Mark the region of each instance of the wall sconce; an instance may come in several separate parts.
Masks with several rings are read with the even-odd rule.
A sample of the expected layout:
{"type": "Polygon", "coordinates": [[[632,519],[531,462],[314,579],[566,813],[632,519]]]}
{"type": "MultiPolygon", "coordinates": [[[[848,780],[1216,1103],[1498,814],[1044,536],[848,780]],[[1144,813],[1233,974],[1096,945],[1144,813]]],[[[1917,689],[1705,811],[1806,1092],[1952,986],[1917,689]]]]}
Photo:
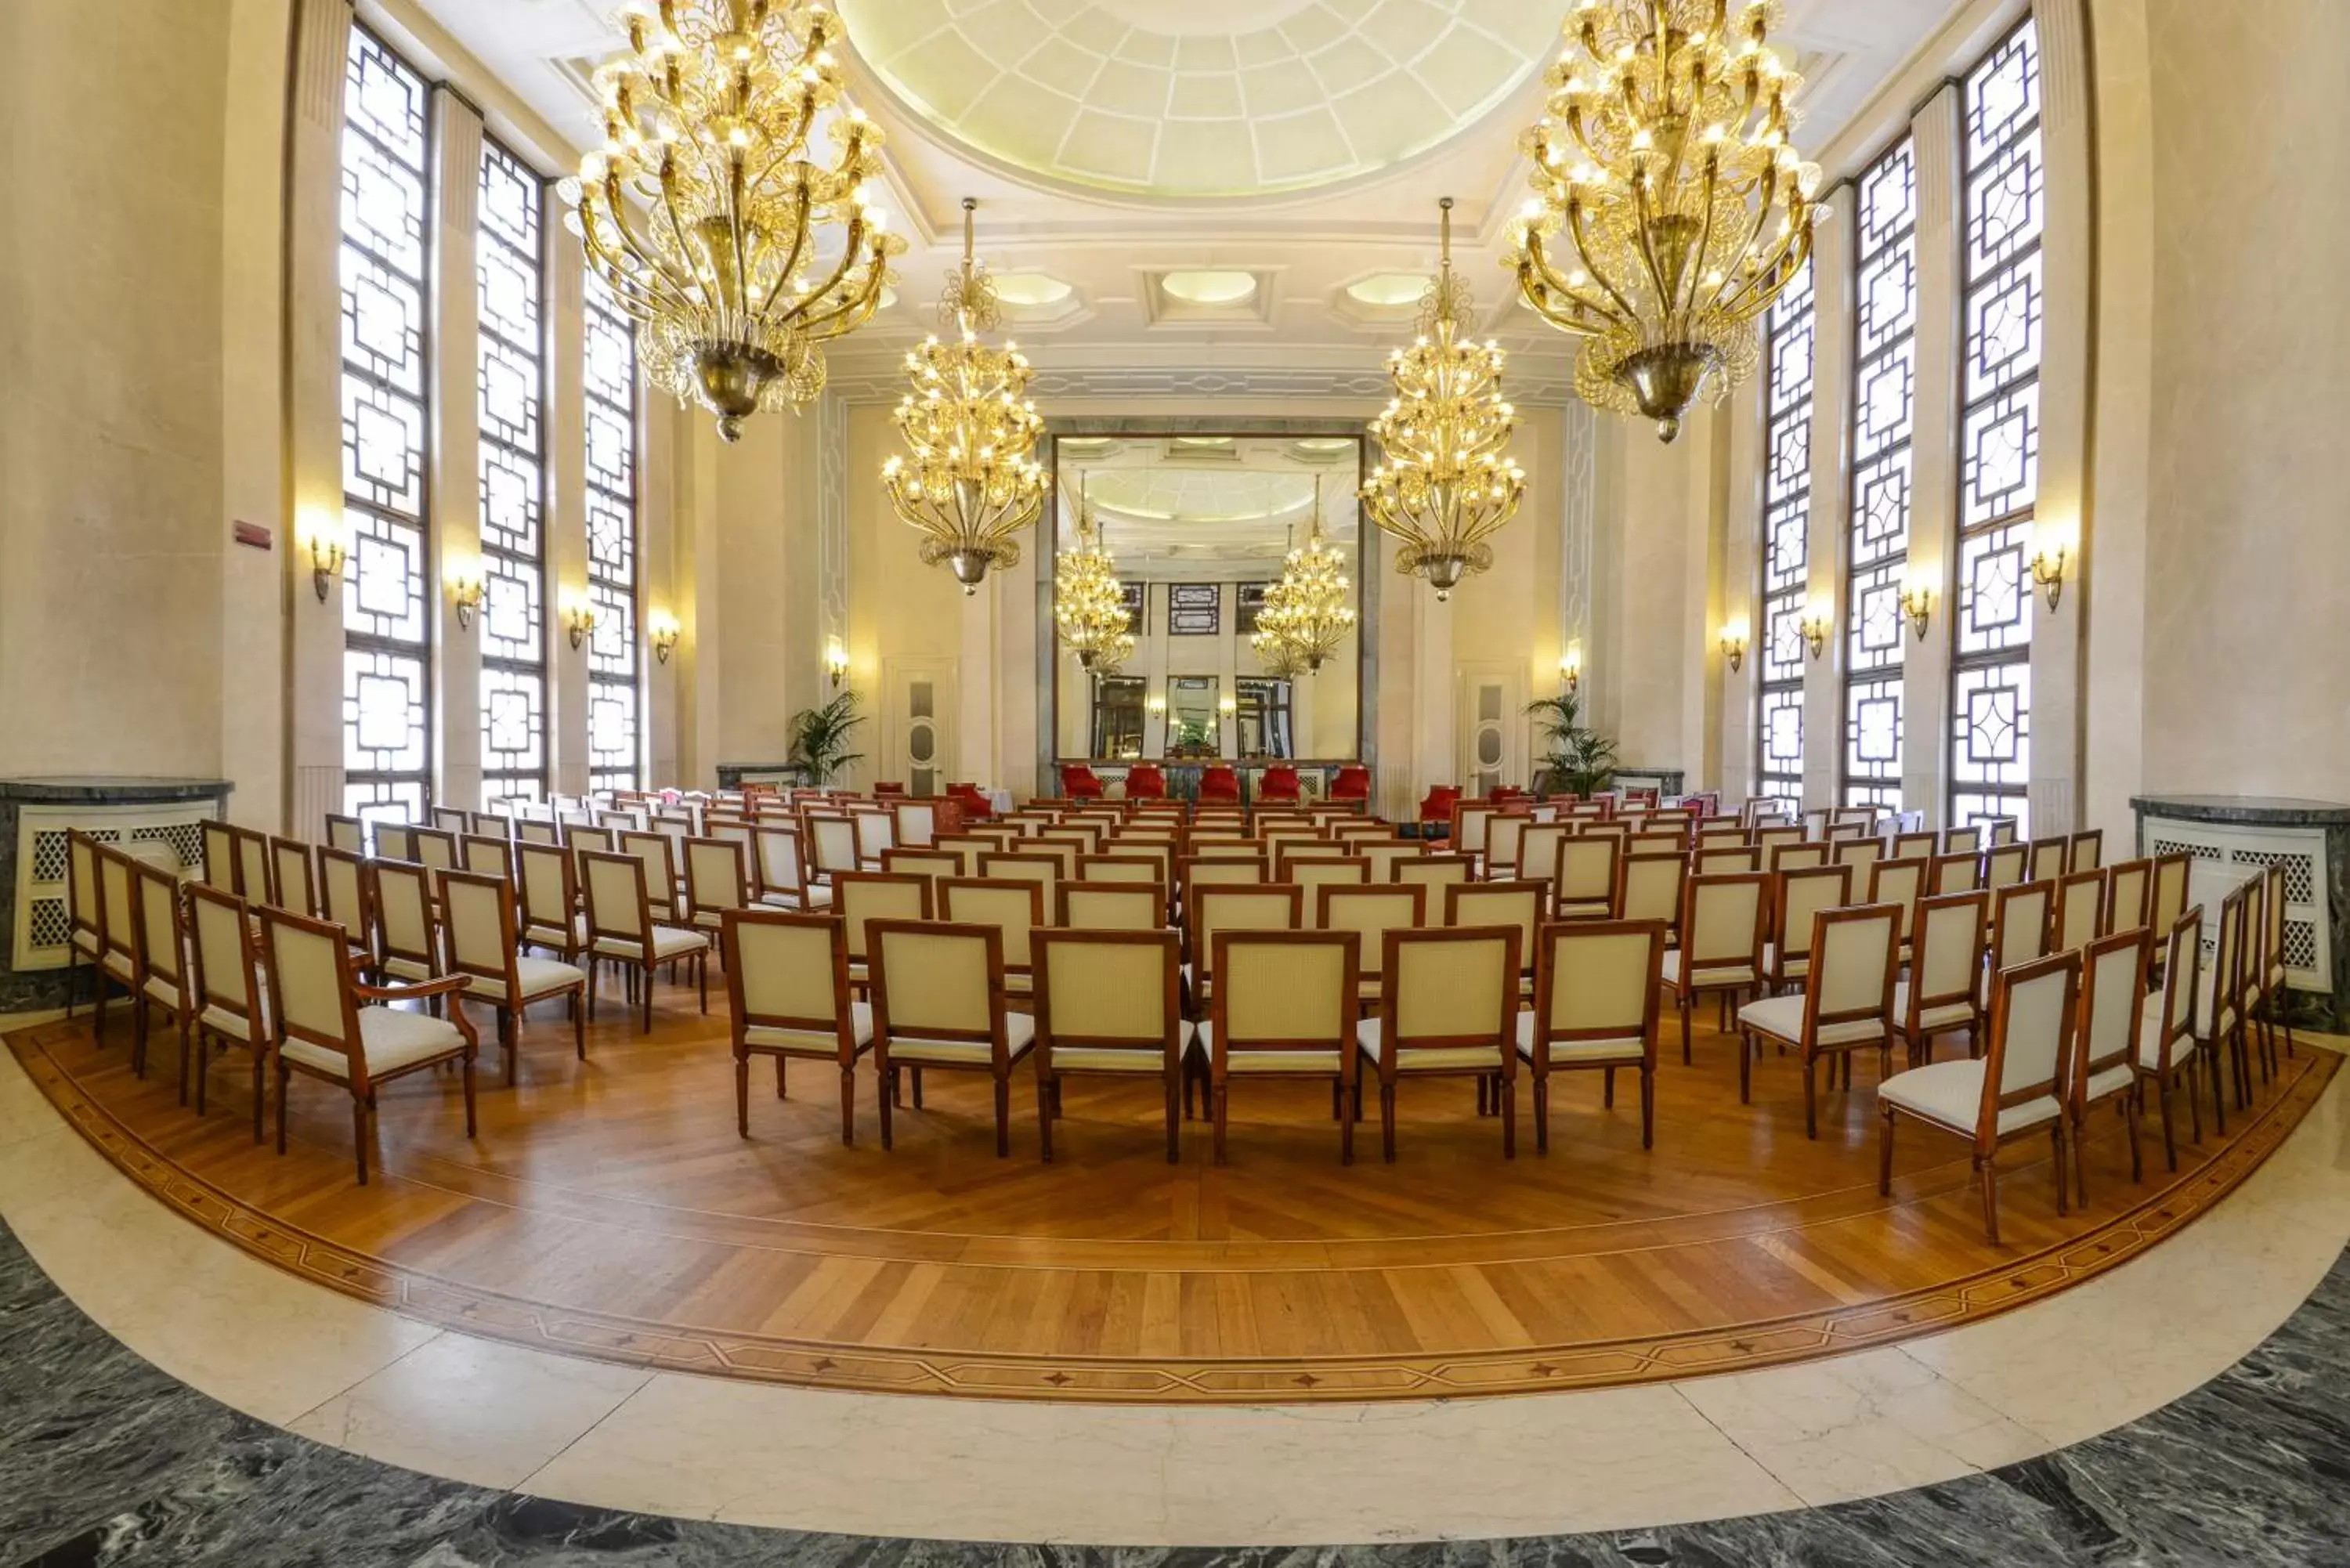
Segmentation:
{"type": "Polygon", "coordinates": [[[2054,613],[2060,601],[2068,554],[2066,545],[2059,542],[2039,544],[2031,563],[2033,582],[2043,590],[2048,607],[2054,613]]]}
{"type": "Polygon", "coordinates": [[[1922,641],[1927,634],[1935,596],[1934,589],[1921,581],[1904,587],[1900,599],[1901,608],[1909,620],[1918,639],[1922,641]]]}
{"type": "Polygon", "coordinates": [[[1162,695],[1154,693],[1146,698],[1145,707],[1148,713],[1154,718],[1163,718],[1167,711],[1167,699],[1162,695]]]}
{"type": "Polygon", "coordinates": [[[1559,674],[1564,690],[1568,693],[1575,693],[1578,690],[1583,660],[1582,648],[1578,642],[1570,645],[1559,659],[1559,674]]]}
{"type": "Polygon", "coordinates": [[[650,644],[659,662],[665,664],[679,640],[681,628],[674,617],[665,611],[654,611],[648,618],[647,623],[650,644]]]}
{"type": "Polygon", "coordinates": [[[1815,660],[1823,655],[1832,628],[1830,618],[1823,608],[1808,607],[1798,624],[1798,631],[1806,643],[1811,658],[1815,660]]]}
{"type": "Polygon", "coordinates": [[[461,629],[469,629],[485,597],[485,577],[477,563],[474,566],[452,568],[448,576],[448,587],[457,623],[461,629]]]}
{"type": "Polygon", "coordinates": [[[1227,719],[1235,716],[1237,711],[1237,702],[1235,697],[1227,693],[1219,698],[1218,706],[1220,714],[1227,719]]]}
{"type": "Polygon", "coordinates": [[[347,558],[347,551],[339,522],[328,514],[318,513],[307,515],[304,525],[305,542],[311,560],[316,597],[323,604],[328,599],[331,584],[341,576],[347,558]]]}
{"type": "Polygon", "coordinates": [[[577,650],[598,626],[598,618],[594,609],[585,602],[576,602],[564,610],[563,618],[570,647],[577,650]]]}
{"type": "Polygon", "coordinates": [[[1750,631],[1749,624],[1743,617],[1724,625],[1720,635],[1720,646],[1731,671],[1737,672],[1742,666],[1742,661],[1749,646],[1750,631]]]}
{"type": "Polygon", "coordinates": [[[840,687],[850,668],[849,657],[845,648],[837,638],[827,639],[824,659],[831,686],[835,691],[840,687]]]}

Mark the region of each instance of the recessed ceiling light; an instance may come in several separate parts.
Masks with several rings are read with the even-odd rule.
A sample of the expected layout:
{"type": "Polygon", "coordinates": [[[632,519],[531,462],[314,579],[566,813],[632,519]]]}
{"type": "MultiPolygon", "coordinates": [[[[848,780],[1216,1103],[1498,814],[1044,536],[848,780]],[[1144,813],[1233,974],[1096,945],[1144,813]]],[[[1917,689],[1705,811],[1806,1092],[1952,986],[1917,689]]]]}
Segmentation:
{"type": "Polygon", "coordinates": [[[1014,272],[996,275],[994,280],[998,296],[1003,303],[1018,307],[1036,307],[1056,306],[1067,300],[1075,292],[1074,286],[1046,274],[1035,272],[1014,272]]]}
{"type": "Polygon", "coordinates": [[[1160,289],[1170,296],[1190,304],[1211,306],[1236,305],[1250,299],[1257,291],[1257,278],[1253,273],[1234,271],[1197,270],[1170,272],[1160,278],[1160,289]]]}
{"type": "Polygon", "coordinates": [[[1058,443],[1062,448],[1081,452],[1095,452],[1106,449],[1116,444],[1116,439],[1109,437],[1076,437],[1066,436],[1058,438],[1058,443]]]}
{"type": "Polygon", "coordinates": [[[1352,450],[1357,443],[1354,438],[1347,437],[1303,438],[1294,443],[1296,449],[1305,452],[1317,453],[1336,452],[1352,450]]]}
{"type": "Polygon", "coordinates": [[[1390,308],[1417,304],[1425,293],[1429,280],[1425,275],[1403,273],[1376,274],[1347,286],[1346,293],[1357,303],[1373,307],[1390,308]]]}
{"type": "Polygon", "coordinates": [[[1220,449],[1229,447],[1232,443],[1232,438],[1221,436],[1204,437],[1186,436],[1175,438],[1174,444],[1181,447],[1220,449]]]}

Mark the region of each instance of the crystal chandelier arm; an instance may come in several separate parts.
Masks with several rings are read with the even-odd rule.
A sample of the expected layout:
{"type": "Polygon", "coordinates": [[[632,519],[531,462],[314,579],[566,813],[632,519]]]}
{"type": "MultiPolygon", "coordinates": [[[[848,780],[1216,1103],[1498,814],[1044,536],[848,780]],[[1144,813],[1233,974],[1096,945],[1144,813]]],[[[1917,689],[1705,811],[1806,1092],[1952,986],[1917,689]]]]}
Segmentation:
{"type": "MultiPolygon", "coordinates": [[[[826,340],[844,334],[861,323],[861,318],[852,319],[855,306],[864,296],[864,290],[849,297],[848,303],[820,314],[810,314],[810,307],[816,303],[828,298],[840,287],[864,251],[867,229],[862,207],[851,220],[847,243],[838,265],[822,285],[802,296],[786,318],[796,317],[796,329],[813,340],[826,340]]],[[[875,266],[886,268],[886,257],[877,254],[872,259],[875,266]]]]}
{"type": "MultiPolygon", "coordinates": [[[[791,285],[810,239],[812,202],[808,171],[804,164],[793,186],[796,203],[789,253],[773,273],[777,281],[754,318],[760,330],[772,333],[780,325],[775,316],[778,301],[791,301],[782,316],[782,323],[789,323],[806,303],[796,296],[791,285]]],[[[852,233],[848,254],[853,255],[856,238],[852,233]]]]}
{"type": "MultiPolygon", "coordinates": [[[[643,271],[623,271],[617,257],[599,243],[595,248],[608,262],[605,275],[608,284],[623,275],[642,291],[650,312],[666,305],[673,308],[689,306],[692,298],[691,278],[681,278],[672,270],[674,264],[632,230],[618,170],[608,171],[604,199],[605,217],[629,254],[650,269],[650,276],[643,271]]],[[[616,288],[615,292],[627,298],[627,288],[616,288]]],[[[592,227],[583,223],[583,229],[592,233],[592,227]]]]}
{"type": "Polygon", "coordinates": [[[1588,272],[1617,306],[1617,314],[1611,317],[1603,310],[1601,314],[1608,327],[1636,320],[1638,314],[1614,279],[1594,256],[1592,244],[1585,225],[1590,215],[1590,207],[1577,197],[1569,199],[1566,231],[1585,270],[1588,272]]]}

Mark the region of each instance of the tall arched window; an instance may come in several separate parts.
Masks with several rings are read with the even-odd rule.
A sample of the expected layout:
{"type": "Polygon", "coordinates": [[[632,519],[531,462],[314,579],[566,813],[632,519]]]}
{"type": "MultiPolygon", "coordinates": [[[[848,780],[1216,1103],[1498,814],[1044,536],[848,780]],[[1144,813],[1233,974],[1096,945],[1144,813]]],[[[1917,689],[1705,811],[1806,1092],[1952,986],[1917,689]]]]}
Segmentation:
{"type": "Polygon", "coordinates": [[[1768,339],[1769,372],[1764,389],[1766,429],[1761,577],[1762,616],[1757,716],[1757,794],[1800,801],[1804,771],[1804,639],[1800,626],[1806,604],[1814,336],[1813,275],[1808,265],[1771,307],[1768,339]]]}
{"type": "Polygon", "coordinates": [[[428,275],[432,192],[428,83],[374,35],[354,25],[347,56],[346,114],[340,149],[341,439],[347,546],[342,605],[346,636],[342,712],[346,811],[364,816],[423,821],[432,793],[430,595],[434,578],[430,545],[428,275]]]}
{"type": "Polygon", "coordinates": [[[1898,810],[1902,806],[1904,583],[1910,528],[1918,305],[1917,196],[1915,146],[1906,136],[1859,179],[1855,288],[1855,360],[1850,522],[1847,547],[1845,802],[1898,810]]]}
{"type": "Polygon", "coordinates": [[[589,600],[597,619],[589,648],[588,739],[591,789],[639,788],[641,741],[638,618],[638,370],[632,325],[591,271],[585,292],[587,489],[589,600]]]}
{"type": "Polygon", "coordinates": [[[1956,825],[1997,816],[2015,816],[2021,836],[2029,836],[2032,590],[2028,566],[2039,473],[2039,380],[2043,339],[2042,237],[2044,212],[2037,36],[2028,16],[1969,74],[1964,84],[1963,335],[1950,815],[1956,825]]]}
{"type": "Polygon", "coordinates": [[[546,364],[543,230],[545,187],[534,170],[486,138],[482,157],[478,253],[481,529],[485,595],[482,613],[482,794],[485,805],[508,798],[543,799],[547,784],[546,574],[546,364]]]}

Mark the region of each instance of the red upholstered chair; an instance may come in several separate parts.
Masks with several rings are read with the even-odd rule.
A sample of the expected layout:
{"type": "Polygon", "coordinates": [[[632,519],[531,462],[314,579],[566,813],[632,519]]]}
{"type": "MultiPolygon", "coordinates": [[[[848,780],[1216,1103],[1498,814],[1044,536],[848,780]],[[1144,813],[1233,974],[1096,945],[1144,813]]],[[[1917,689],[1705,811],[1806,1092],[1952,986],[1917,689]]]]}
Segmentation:
{"type": "Polygon", "coordinates": [[[949,783],[947,798],[960,807],[963,817],[969,822],[985,821],[992,815],[992,805],[973,783],[949,783]]]}
{"type": "Polygon", "coordinates": [[[902,782],[882,781],[874,784],[874,792],[877,798],[892,797],[901,797],[907,795],[907,786],[902,782]]]}
{"type": "Polygon", "coordinates": [[[1241,798],[1239,780],[1233,769],[1224,765],[1212,765],[1204,769],[1200,781],[1198,799],[1202,802],[1219,802],[1238,803],[1241,798]]]}
{"type": "Polygon", "coordinates": [[[1461,798],[1462,792],[1458,786],[1431,785],[1419,807],[1419,820],[1422,825],[1449,825],[1455,806],[1461,798]]]}
{"type": "Polygon", "coordinates": [[[1527,797],[1527,791],[1517,786],[1503,785],[1496,785],[1491,792],[1489,798],[1495,803],[1499,804],[1520,800],[1527,797]]]}
{"type": "Polygon", "coordinates": [[[1339,769],[1329,792],[1329,798],[1333,804],[1368,803],[1371,788],[1371,781],[1368,768],[1357,765],[1346,765],[1339,769]]]}
{"type": "Polygon", "coordinates": [[[1296,803],[1302,798],[1302,786],[1299,775],[1295,768],[1284,765],[1274,765],[1266,768],[1260,783],[1258,797],[1261,801],[1277,803],[1296,803]]]}
{"type": "Polygon", "coordinates": [[[1136,800],[1143,799],[1164,800],[1168,794],[1167,782],[1162,770],[1154,764],[1139,763],[1129,769],[1125,781],[1125,796],[1136,800]]]}
{"type": "Polygon", "coordinates": [[[1061,768],[1063,794],[1073,801],[1100,799],[1105,792],[1102,783],[1090,768],[1083,764],[1066,764],[1061,768]]]}

